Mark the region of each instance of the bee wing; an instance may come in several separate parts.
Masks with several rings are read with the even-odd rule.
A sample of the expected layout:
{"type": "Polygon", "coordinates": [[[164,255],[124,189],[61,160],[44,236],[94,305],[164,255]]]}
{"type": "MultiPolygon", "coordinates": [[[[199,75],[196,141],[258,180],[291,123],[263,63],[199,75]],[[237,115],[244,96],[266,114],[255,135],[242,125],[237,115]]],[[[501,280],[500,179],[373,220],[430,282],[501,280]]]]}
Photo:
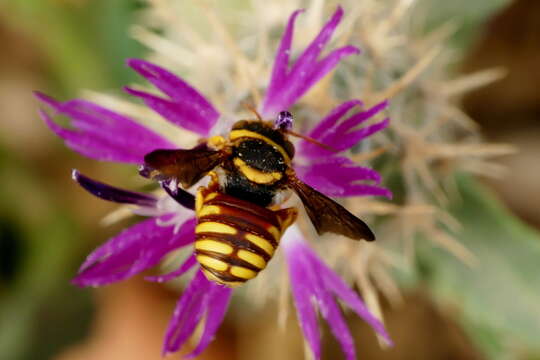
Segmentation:
{"type": "Polygon", "coordinates": [[[370,241],[375,240],[375,236],[366,223],[361,220],[352,214],[342,206],[326,196],[304,183],[294,176],[289,175],[288,184],[299,196],[313,225],[319,235],[329,232],[343,235],[352,239],[358,240],[363,239],[370,241]]]}
{"type": "Polygon", "coordinates": [[[150,176],[159,179],[166,179],[175,178],[182,184],[183,188],[189,188],[222,162],[225,159],[226,153],[220,150],[212,150],[204,144],[191,149],[163,150],[156,150],[148,154],[144,157],[145,165],[150,171],[150,176]]]}

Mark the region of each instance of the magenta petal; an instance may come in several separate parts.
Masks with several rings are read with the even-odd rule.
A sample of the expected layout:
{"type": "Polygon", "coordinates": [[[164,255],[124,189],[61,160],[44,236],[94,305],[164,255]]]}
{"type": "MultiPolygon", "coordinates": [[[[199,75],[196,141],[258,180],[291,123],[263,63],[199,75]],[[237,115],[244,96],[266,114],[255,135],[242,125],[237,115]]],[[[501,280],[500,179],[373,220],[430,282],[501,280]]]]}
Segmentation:
{"type": "Polygon", "coordinates": [[[325,264],[317,256],[303,239],[299,231],[292,228],[286,234],[287,238],[283,240],[283,245],[289,270],[294,299],[303,332],[317,360],[320,358],[320,340],[315,315],[315,308],[318,308],[322,316],[328,323],[335,337],[339,341],[347,359],[351,360],[356,358],[354,342],[335,297],[341,300],[349,306],[391,345],[392,343],[382,323],[371,314],[357,294],[347,286],[339,276],[325,264]]]}
{"type": "Polygon", "coordinates": [[[389,104],[388,101],[383,101],[369,109],[355,114],[346,120],[341,124],[337,127],[336,131],[339,133],[344,133],[353,128],[359,125],[363,122],[369,119],[387,108],[389,104]]]}
{"type": "Polygon", "coordinates": [[[338,179],[344,183],[349,183],[353,181],[366,180],[372,180],[379,183],[381,179],[380,175],[375,171],[368,168],[355,165],[355,163],[346,157],[335,156],[333,157],[323,158],[322,160],[314,162],[308,165],[300,166],[295,166],[296,171],[301,171],[303,177],[308,178],[320,176],[321,177],[338,179]]]}
{"type": "Polygon", "coordinates": [[[114,112],[85,100],[76,99],[64,102],[60,102],[41,93],[35,93],[38,99],[52,108],[56,113],[70,117],[73,129],[64,128],[55,123],[44,111],[40,111],[40,115],[52,131],[65,140],[67,146],[85,156],[99,160],[116,162],[141,164],[145,154],[159,148],[175,148],[174,144],[157,134],[137,123],[132,119],[114,112]]]}
{"type": "MultiPolygon", "coordinates": [[[[352,147],[358,143],[363,139],[370,136],[375,133],[380,131],[386,128],[389,124],[389,119],[387,118],[382,121],[378,123],[350,132],[342,133],[342,136],[334,136],[328,140],[323,140],[322,142],[339,151],[343,151],[352,147]]],[[[328,150],[322,149],[326,152],[328,150]]]]}
{"type": "Polygon", "coordinates": [[[169,273],[163,275],[153,276],[149,276],[145,277],[145,280],[154,282],[158,282],[160,283],[169,281],[181,276],[188,271],[197,264],[196,258],[192,253],[182,264],[179,268],[169,273]]]}
{"type": "MultiPolygon", "coordinates": [[[[328,323],[333,334],[340,344],[342,349],[345,353],[346,359],[352,360],[356,360],[356,354],[354,340],[349,330],[346,322],[338,305],[331,294],[327,289],[317,288],[318,305],[322,316],[328,323]]],[[[321,275],[314,272],[314,276],[318,277],[321,275]]]]}
{"type": "Polygon", "coordinates": [[[305,272],[309,265],[304,257],[298,256],[292,251],[285,252],[289,269],[289,273],[293,297],[301,328],[304,335],[313,353],[315,359],[320,359],[321,355],[320,333],[319,328],[316,311],[312,303],[313,289],[310,282],[305,281],[305,277],[310,275],[305,272]]]}
{"type": "Polygon", "coordinates": [[[386,341],[388,345],[392,346],[393,343],[383,324],[372,314],[357,294],[357,293],[350,289],[346,283],[334,272],[325,265],[313,252],[310,256],[314,262],[319,264],[320,267],[325,267],[327,271],[322,272],[321,275],[324,279],[324,281],[332,291],[358,315],[365,321],[386,341]]]}
{"type": "Polygon", "coordinates": [[[206,322],[202,337],[197,347],[190,356],[194,356],[203,351],[205,347],[209,344],[222,321],[230,299],[231,289],[216,284],[207,280],[203,273],[199,270],[185,290],[178,302],[166,333],[163,349],[164,355],[178,351],[182,346],[193,334],[198,324],[206,313],[206,322]]]}
{"type": "Polygon", "coordinates": [[[312,64],[315,62],[332,36],[335,30],[341,21],[344,12],[341,6],[338,6],[333,15],[323,27],[319,33],[299,57],[292,69],[290,73],[298,72],[302,69],[308,68],[312,64]]]}
{"type": "MultiPolygon", "coordinates": [[[[385,188],[378,186],[374,185],[358,184],[351,184],[346,186],[345,186],[333,195],[328,196],[341,197],[368,196],[378,196],[385,197],[392,200],[393,195],[391,191],[385,188]]],[[[327,190],[326,193],[331,193],[332,191],[327,190]]]]}
{"type": "Polygon", "coordinates": [[[72,282],[80,286],[99,286],[123,280],[141,272],[157,264],[170,251],[194,242],[194,233],[195,219],[187,220],[180,228],[178,233],[174,234],[174,226],[163,227],[156,224],[156,219],[152,218],[141,222],[123,231],[92,252],[81,266],[79,273],[72,282]]]}
{"type": "Polygon", "coordinates": [[[110,185],[96,181],[82,174],[77,170],[72,170],[72,177],[80,186],[93,195],[105,200],[119,203],[132,204],[147,207],[155,207],[157,202],[157,198],[150,194],[135,192],[114,187],[110,185]]]}
{"type": "Polygon", "coordinates": [[[287,109],[291,106],[314,85],[337,66],[340,60],[344,57],[361,53],[355,46],[347,46],[331,52],[328,56],[321,60],[308,65],[304,67],[299,67],[295,66],[287,80],[287,87],[278,95],[276,102],[276,107],[278,103],[280,109],[287,109]]]}
{"type": "MultiPolygon", "coordinates": [[[[385,119],[378,123],[359,129],[355,129],[359,125],[387,108],[388,104],[386,101],[380,103],[365,111],[359,111],[346,118],[346,114],[361,102],[352,100],[344,103],[335,108],[316,126],[308,133],[308,136],[333,148],[335,151],[340,152],[348,149],[355,145],[363,139],[387,127],[389,123],[389,119],[385,119]]],[[[315,144],[302,140],[299,147],[299,154],[304,157],[312,159],[333,156],[335,153],[315,144]]]]}
{"type": "Polygon", "coordinates": [[[305,10],[298,10],[293,12],[289,18],[286,28],[281,40],[274,62],[271,78],[266,95],[266,99],[274,97],[279,90],[280,86],[284,83],[289,67],[289,61],[295,21],[298,15],[305,10]]]}
{"type": "Polygon", "coordinates": [[[198,133],[201,135],[206,136],[219,118],[219,113],[206,98],[185,81],[168,71],[156,65],[140,59],[129,59],[127,64],[144,77],[169,97],[171,99],[165,99],[143,92],[127,88],[126,90],[133,95],[142,98],[147,105],[171,122],[184,128],[198,133]]]}
{"type": "Polygon", "coordinates": [[[182,345],[186,342],[193,333],[197,325],[204,314],[208,299],[207,295],[210,284],[201,271],[197,271],[194,277],[182,295],[177,304],[165,335],[165,340],[162,351],[164,356],[170,353],[178,351],[182,345]]]}
{"type": "Polygon", "coordinates": [[[379,174],[375,171],[371,169],[355,165],[352,161],[344,157],[334,156],[306,165],[295,165],[294,167],[298,177],[302,181],[328,196],[335,197],[364,196],[369,195],[391,197],[391,192],[387,189],[374,185],[358,183],[368,180],[379,183],[381,179],[379,174]]]}
{"type": "Polygon", "coordinates": [[[197,133],[203,136],[207,136],[209,129],[205,123],[205,117],[203,113],[196,109],[196,107],[186,103],[168,100],[145,92],[125,87],[125,91],[134,96],[141,98],[145,103],[149,107],[169,121],[183,128],[197,133]]]}
{"type": "Polygon", "coordinates": [[[204,330],[198,345],[186,358],[192,358],[201,354],[214,338],[214,336],[222,322],[225,316],[230,300],[232,293],[232,289],[230,288],[213,283],[212,282],[209,296],[210,298],[208,302],[209,306],[207,311],[204,330]]]}
{"type": "MultiPolygon", "coordinates": [[[[314,139],[320,139],[329,129],[333,129],[341,118],[349,111],[354,107],[363,103],[359,100],[349,100],[337,106],[331,110],[329,114],[320,121],[307,135],[314,139]]],[[[300,148],[301,152],[306,146],[307,148],[309,145],[318,146],[304,140],[300,140],[300,148]]]]}
{"type": "Polygon", "coordinates": [[[343,17],[343,9],[339,6],[332,17],[324,26],[316,37],[299,57],[289,71],[289,56],[295,19],[300,12],[296,11],[291,16],[277,52],[269,85],[264,101],[262,112],[263,116],[269,117],[274,116],[281,111],[289,108],[326,74],[336,67],[339,62],[343,57],[359,53],[358,49],[352,46],[347,46],[333,51],[321,60],[317,60],[343,17]]]}
{"type": "Polygon", "coordinates": [[[53,121],[48,114],[41,110],[39,112],[41,117],[51,130],[58,136],[65,140],[66,145],[73,150],[84,156],[99,160],[126,163],[142,163],[144,155],[137,154],[137,151],[132,151],[118,147],[114,144],[108,141],[104,141],[93,135],[79,132],[62,128],[53,121]]]}

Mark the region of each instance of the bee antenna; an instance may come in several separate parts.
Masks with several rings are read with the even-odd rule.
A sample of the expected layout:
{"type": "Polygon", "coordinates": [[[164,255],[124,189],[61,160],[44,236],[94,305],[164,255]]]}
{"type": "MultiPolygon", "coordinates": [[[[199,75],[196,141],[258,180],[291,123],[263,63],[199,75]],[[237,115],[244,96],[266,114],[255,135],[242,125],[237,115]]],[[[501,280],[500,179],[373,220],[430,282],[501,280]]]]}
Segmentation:
{"type": "Polygon", "coordinates": [[[251,112],[256,116],[259,121],[263,121],[263,120],[261,116],[253,105],[249,103],[245,103],[243,104],[246,109],[251,112]]]}
{"type": "Polygon", "coordinates": [[[329,151],[336,153],[340,152],[339,151],[331,147],[312,138],[298,133],[293,131],[293,130],[288,129],[286,130],[282,130],[286,133],[292,136],[294,136],[302,139],[321,147],[329,151]]]}

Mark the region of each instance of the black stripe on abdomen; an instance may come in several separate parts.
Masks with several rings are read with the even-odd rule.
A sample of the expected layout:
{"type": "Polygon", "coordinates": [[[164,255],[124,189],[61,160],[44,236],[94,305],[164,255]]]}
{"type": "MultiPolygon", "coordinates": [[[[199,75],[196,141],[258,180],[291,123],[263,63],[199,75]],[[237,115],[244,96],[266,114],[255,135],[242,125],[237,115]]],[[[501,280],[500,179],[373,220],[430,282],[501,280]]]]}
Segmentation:
{"type": "Polygon", "coordinates": [[[268,263],[277,247],[281,233],[278,220],[274,212],[251,203],[221,193],[204,203],[198,214],[204,215],[199,217],[196,232],[195,251],[198,261],[206,272],[207,276],[211,274],[211,279],[226,285],[233,285],[240,284],[255,277],[268,263]],[[206,215],[205,207],[212,207],[211,213],[206,215]]]}

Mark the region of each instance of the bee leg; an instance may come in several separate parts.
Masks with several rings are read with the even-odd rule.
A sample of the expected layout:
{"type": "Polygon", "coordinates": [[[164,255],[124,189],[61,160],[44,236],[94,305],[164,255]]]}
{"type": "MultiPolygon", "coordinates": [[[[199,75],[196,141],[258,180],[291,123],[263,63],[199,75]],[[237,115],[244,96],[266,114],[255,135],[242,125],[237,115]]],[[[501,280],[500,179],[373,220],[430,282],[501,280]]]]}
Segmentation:
{"type": "Polygon", "coordinates": [[[201,186],[198,188],[195,200],[195,209],[198,214],[203,205],[205,201],[207,201],[209,196],[214,193],[217,194],[219,187],[219,177],[215,171],[212,171],[207,174],[211,177],[209,183],[205,188],[205,186],[201,186]]]}
{"type": "Polygon", "coordinates": [[[298,215],[298,210],[295,208],[290,207],[292,208],[287,208],[275,211],[274,212],[276,215],[280,224],[281,231],[282,235],[288,227],[294,223],[298,215]]]}
{"type": "Polygon", "coordinates": [[[214,171],[212,171],[207,174],[210,176],[210,180],[208,185],[206,188],[210,191],[217,191],[219,188],[220,187],[218,174],[214,171]]]}

